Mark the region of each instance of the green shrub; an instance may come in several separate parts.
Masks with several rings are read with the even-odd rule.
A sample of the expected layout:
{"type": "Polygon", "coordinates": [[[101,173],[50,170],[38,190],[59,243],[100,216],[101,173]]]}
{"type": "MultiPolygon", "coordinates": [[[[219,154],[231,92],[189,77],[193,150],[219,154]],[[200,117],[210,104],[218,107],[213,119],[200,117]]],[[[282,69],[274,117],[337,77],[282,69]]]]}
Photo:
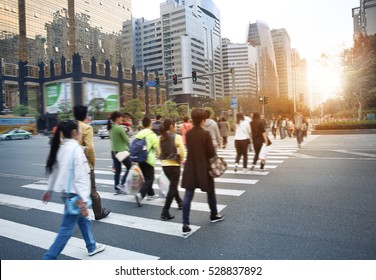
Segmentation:
{"type": "Polygon", "coordinates": [[[376,121],[343,121],[339,122],[331,122],[323,123],[316,125],[315,129],[318,130],[330,130],[351,129],[376,129],[376,121]]]}

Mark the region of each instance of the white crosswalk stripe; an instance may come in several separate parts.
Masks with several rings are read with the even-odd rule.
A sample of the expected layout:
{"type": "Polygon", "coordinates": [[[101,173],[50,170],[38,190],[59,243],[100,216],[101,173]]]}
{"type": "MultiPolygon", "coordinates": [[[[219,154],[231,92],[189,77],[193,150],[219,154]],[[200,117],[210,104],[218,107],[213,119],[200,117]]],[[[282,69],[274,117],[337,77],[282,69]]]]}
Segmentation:
{"type": "MultiPolygon", "coordinates": [[[[112,226],[127,230],[132,230],[174,238],[182,238],[182,225],[179,218],[169,221],[163,221],[159,219],[159,215],[166,201],[163,197],[151,200],[143,200],[144,205],[151,209],[149,213],[156,213],[151,217],[144,217],[141,211],[139,217],[136,213],[131,215],[123,214],[123,209],[117,208],[120,202],[133,205],[137,210],[134,195],[114,195],[114,173],[110,170],[111,166],[105,169],[102,165],[111,165],[112,158],[96,158],[97,161],[102,162],[101,168],[96,168],[95,172],[98,192],[105,204],[116,202],[116,206],[110,207],[113,212],[106,218],[94,223],[105,224],[111,231],[112,226]]],[[[297,150],[290,147],[278,147],[270,150],[265,171],[260,171],[258,166],[252,171],[242,172],[242,158],[239,164],[238,172],[234,172],[236,149],[219,150],[218,155],[224,158],[228,164],[228,169],[223,176],[215,179],[218,211],[222,212],[228,206],[220,202],[235,203],[236,199],[257,184],[260,179],[269,174],[293,154],[297,150]]],[[[47,250],[52,243],[57,233],[20,223],[16,220],[0,219],[0,236],[47,250]]],[[[62,253],[67,256],[78,259],[113,259],[154,260],[160,257],[134,251],[121,246],[128,246],[124,244],[118,247],[107,246],[104,252],[92,257],[88,257],[84,242],[81,238],[72,237],[62,253]]],[[[63,202],[58,203],[52,202],[45,204],[36,199],[6,194],[0,194],[0,205],[14,208],[18,211],[38,210],[42,215],[62,214],[64,210],[63,202]]],[[[196,215],[204,216],[207,221],[210,212],[205,193],[196,188],[197,195],[191,205],[191,211],[196,215]]],[[[39,178],[33,183],[21,186],[21,187],[41,193],[47,189],[47,180],[39,178]]],[[[162,168],[159,161],[156,167],[156,179],[152,187],[158,192],[158,181],[162,168]]],[[[190,225],[192,230],[191,236],[198,232],[205,222],[194,225],[190,225]]],[[[178,206],[174,200],[171,206],[173,214],[182,213],[177,210],[178,206]]],[[[248,157],[248,168],[253,159],[254,152],[249,152],[248,157]]],[[[180,195],[184,195],[184,189],[179,187],[180,195]]],[[[91,219],[94,216],[91,210],[91,219]]]]}

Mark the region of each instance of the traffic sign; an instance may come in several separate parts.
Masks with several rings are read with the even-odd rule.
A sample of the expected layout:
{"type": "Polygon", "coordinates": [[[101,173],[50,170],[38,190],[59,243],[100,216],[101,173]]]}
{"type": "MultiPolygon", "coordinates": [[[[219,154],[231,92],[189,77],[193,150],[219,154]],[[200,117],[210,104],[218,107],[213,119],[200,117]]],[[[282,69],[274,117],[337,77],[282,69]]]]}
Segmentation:
{"type": "Polygon", "coordinates": [[[238,107],[238,101],[236,96],[232,96],[234,97],[231,97],[231,99],[230,103],[231,109],[237,109],[238,107]]]}

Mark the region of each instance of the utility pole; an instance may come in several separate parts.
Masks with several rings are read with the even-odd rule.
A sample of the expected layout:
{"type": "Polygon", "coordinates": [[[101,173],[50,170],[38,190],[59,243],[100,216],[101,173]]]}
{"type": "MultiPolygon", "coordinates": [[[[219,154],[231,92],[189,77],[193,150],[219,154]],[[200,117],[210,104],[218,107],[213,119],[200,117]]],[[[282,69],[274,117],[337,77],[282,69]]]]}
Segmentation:
{"type": "MultiPolygon", "coordinates": [[[[232,96],[234,97],[236,96],[236,92],[235,77],[235,70],[236,69],[232,68],[230,74],[231,72],[232,78],[232,96]]],[[[233,119],[235,123],[236,120],[237,108],[234,108],[233,111],[233,119]]]]}

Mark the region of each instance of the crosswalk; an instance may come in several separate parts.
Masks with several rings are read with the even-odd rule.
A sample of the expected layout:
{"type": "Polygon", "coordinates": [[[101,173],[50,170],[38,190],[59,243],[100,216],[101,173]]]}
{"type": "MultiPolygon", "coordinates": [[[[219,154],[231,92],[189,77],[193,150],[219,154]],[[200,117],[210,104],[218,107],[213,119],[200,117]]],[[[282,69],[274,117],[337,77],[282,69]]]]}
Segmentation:
{"type": "MultiPolygon", "coordinates": [[[[221,177],[215,179],[218,211],[223,212],[229,204],[236,204],[236,200],[276,168],[295,153],[296,149],[289,147],[280,147],[270,148],[265,171],[261,171],[256,167],[255,171],[241,172],[234,172],[234,164],[236,151],[233,149],[219,150],[218,155],[224,158],[229,165],[228,171],[221,177]]],[[[92,222],[107,227],[120,227],[126,230],[135,230],[172,238],[185,238],[182,234],[181,211],[178,211],[176,201],[172,205],[172,210],[176,218],[170,221],[163,221],[158,218],[164,204],[164,197],[152,200],[144,199],[143,203],[148,209],[139,213],[126,214],[122,208],[110,207],[112,211],[108,217],[102,220],[92,222]],[[154,216],[149,214],[154,212],[154,216]]],[[[0,219],[0,236],[43,249],[48,249],[56,236],[56,232],[46,230],[24,224],[15,220],[0,219]]],[[[136,203],[133,195],[114,195],[113,174],[110,168],[112,159],[106,158],[100,158],[96,160],[102,162],[95,172],[98,191],[102,199],[102,205],[113,205],[113,203],[124,203],[137,209],[136,203]]],[[[45,205],[38,199],[0,193],[0,206],[12,207],[22,211],[36,210],[45,215],[62,215],[64,206],[62,202],[51,202],[45,205]]],[[[145,259],[158,259],[159,256],[147,254],[121,247],[108,246],[103,253],[89,259],[130,259],[134,260],[145,259]]],[[[64,255],[77,259],[88,259],[84,241],[80,238],[72,237],[63,252],[64,255]]],[[[197,188],[195,197],[190,210],[196,215],[203,216],[208,219],[210,211],[206,199],[206,195],[197,188]]],[[[46,190],[48,182],[44,179],[20,186],[25,190],[29,190],[41,194],[46,190]]],[[[190,238],[209,224],[201,221],[196,223],[192,219],[190,238]]],[[[162,168],[158,162],[156,169],[156,180],[153,187],[158,192],[157,180],[161,173],[162,168]]],[[[179,187],[180,197],[184,196],[184,190],[179,187]]],[[[248,161],[251,162],[254,153],[250,152],[248,161]]],[[[96,239],[100,241],[100,237],[94,232],[96,239]]],[[[242,166],[242,158],[239,165],[242,166]]]]}

